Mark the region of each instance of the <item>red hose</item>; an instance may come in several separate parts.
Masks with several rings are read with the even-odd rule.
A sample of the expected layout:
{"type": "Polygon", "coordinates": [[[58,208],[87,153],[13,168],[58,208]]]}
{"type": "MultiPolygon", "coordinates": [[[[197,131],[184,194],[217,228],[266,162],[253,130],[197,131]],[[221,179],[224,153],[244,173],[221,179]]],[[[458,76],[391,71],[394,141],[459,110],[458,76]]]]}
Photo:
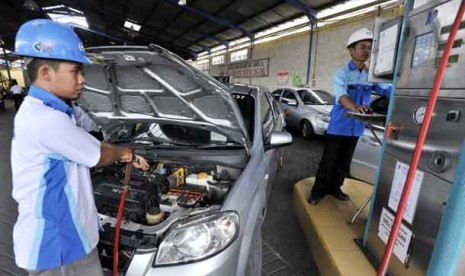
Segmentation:
{"type": "Polygon", "coordinates": [[[430,124],[432,115],[436,102],[440,87],[442,82],[452,46],[461,22],[465,9],[465,0],[462,0],[460,7],[453,24],[436,76],[430,98],[419,135],[417,140],[415,149],[406,180],[399,205],[398,206],[397,211],[386,248],[380,265],[377,272],[377,276],[383,276],[386,274],[390,260],[398,234],[411,189],[416,170],[418,165],[424,143],[430,124]]]}
{"type": "Polygon", "coordinates": [[[132,170],[132,166],[130,162],[126,165],[124,184],[122,191],[119,207],[118,212],[115,234],[113,250],[113,276],[118,276],[119,253],[119,249],[120,229],[124,210],[125,201],[127,194],[129,183],[131,178],[132,170]]]}

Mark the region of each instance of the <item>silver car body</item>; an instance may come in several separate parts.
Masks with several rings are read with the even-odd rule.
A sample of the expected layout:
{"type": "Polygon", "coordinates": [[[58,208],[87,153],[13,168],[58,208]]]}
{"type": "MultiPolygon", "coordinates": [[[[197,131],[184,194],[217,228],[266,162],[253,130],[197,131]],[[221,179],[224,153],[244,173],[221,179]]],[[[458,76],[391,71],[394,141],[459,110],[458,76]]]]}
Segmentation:
{"type": "Polygon", "coordinates": [[[324,135],[327,129],[329,121],[329,114],[333,106],[332,103],[332,97],[328,92],[320,90],[314,90],[307,88],[283,88],[276,90],[272,93],[276,100],[278,100],[286,115],[286,122],[288,126],[302,131],[305,122],[309,122],[311,125],[311,134],[324,135]],[[302,97],[302,93],[308,93],[310,100],[305,102],[302,97]]]}
{"type": "Polygon", "coordinates": [[[373,126],[373,131],[368,127],[365,128],[363,136],[359,138],[353,157],[350,168],[350,175],[355,178],[374,185],[376,175],[376,171],[378,167],[379,157],[381,150],[383,140],[383,136],[384,128],[377,126],[373,126]]]}
{"type": "MultiPolygon", "coordinates": [[[[123,220],[122,229],[129,232],[153,233],[159,240],[158,244],[152,248],[136,248],[124,275],[260,275],[261,263],[253,258],[261,256],[261,234],[261,224],[264,218],[267,199],[278,168],[282,163],[282,146],[292,142],[292,137],[284,131],[285,123],[281,110],[269,91],[262,87],[236,85],[229,89],[213,79],[186,64],[182,60],[160,47],[103,47],[91,49],[93,56],[102,61],[86,69],[87,83],[80,100],[81,107],[101,126],[115,126],[127,122],[147,122],[176,124],[182,126],[192,126],[214,131],[228,137],[237,146],[233,149],[199,149],[186,147],[173,151],[172,160],[193,160],[192,162],[216,162],[224,166],[240,166],[239,172],[221,204],[194,209],[176,211],[158,225],[148,227],[123,220]],[[196,260],[160,265],[156,263],[158,251],[166,238],[184,224],[194,224],[205,217],[220,215],[230,211],[238,215],[239,220],[237,233],[229,245],[215,253],[196,260]],[[244,118],[236,102],[251,96],[254,104],[253,118],[244,118]],[[107,68],[112,67],[103,63],[116,61],[122,66],[116,82],[108,80],[105,76],[115,76],[115,72],[107,68]],[[140,82],[154,80],[158,88],[151,90],[144,87],[140,82]],[[134,62],[137,66],[131,67],[130,62],[134,62]],[[160,104],[158,96],[165,102],[160,104]],[[252,266],[254,270],[248,270],[252,266]]],[[[151,150],[141,148],[145,156],[171,156],[169,149],[151,150]]],[[[113,226],[117,223],[114,217],[101,214],[102,223],[113,226]]]]}
{"type": "MultiPolygon", "coordinates": [[[[366,125],[363,136],[359,138],[353,157],[350,168],[350,175],[367,183],[374,184],[376,179],[376,172],[378,167],[380,154],[381,154],[382,144],[384,140],[384,126],[385,122],[381,120],[366,125]]],[[[387,112],[388,102],[385,97],[380,97],[372,94],[372,100],[371,107],[374,112],[380,114],[386,114],[387,112]]]]}

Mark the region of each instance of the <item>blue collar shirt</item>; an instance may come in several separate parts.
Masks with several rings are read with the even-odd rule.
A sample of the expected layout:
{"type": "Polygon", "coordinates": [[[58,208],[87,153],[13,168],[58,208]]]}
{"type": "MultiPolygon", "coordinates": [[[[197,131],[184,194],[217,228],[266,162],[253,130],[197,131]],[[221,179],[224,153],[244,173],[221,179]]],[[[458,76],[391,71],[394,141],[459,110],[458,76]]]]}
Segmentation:
{"type": "Polygon", "coordinates": [[[347,96],[354,102],[356,106],[369,106],[371,101],[371,94],[373,90],[378,94],[389,96],[393,87],[389,84],[368,83],[368,70],[365,65],[361,69],[357,69],[354,62],[350,61],[347,65],[337,70],[333,77],[333,85],[334,105],[330,114],[330,120],[327,131],[328,134],[346,136],[357,137],[362,136],[364,132],[365,124],[363,121],[347,117],[344,114],[350,110],[343,107],[339,100],[341,96],[347,96]]]}
{"type": "Polygon", "coordinates": [[[73,108],[54,95],[36,86],[31,86],[29,93],[15,116],[14,125],[14,135],[11,148],[11,162],[13,182],[13,197],[18,203],[18,218],[13,229],[13,239],[16,264],[22,268],[32,270],[52,269],[68,264],[85,256],[93,250],[98,242],[98,231],[99,227],[98,216],[94,201],[89,169],[97,164],[100,158],[100,142],[84,130],[76,121],[73,108]]]}

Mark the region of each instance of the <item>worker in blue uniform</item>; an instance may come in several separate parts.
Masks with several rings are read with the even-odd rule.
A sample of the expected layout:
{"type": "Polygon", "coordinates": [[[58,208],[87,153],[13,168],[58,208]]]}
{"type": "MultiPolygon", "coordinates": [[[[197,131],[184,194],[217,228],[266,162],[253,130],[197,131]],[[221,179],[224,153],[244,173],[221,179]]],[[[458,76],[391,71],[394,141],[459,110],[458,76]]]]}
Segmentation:
{"type": "Polygon", "coordinates": [[[368,82],[368,69],[365,63],[370,56],[373,34],[370,30],[363,28],[352,33],[349,38],[347,44],[347,48],[351,57],[351,61],[346,65],[336,71],[333,77],[333,84],[334,106],[330,114],[330,120],[326,135],[326,143],[324,152],[320,162],[312,191],[308,201],[312,204],[317,204],[325,195],[330,194],[336,198],[345,201],[349,200],[349,196],[340,189],[348,172],[349,172],[350,164],[359,137],[363,135],[365,126],[364,122],[346,116],[346,112],[351,112],[367,113],[371,112],[369,107],[372,91],[389,97],[392,88],[390,84],[377,84],[368,82]]]}
{"type": "Polygon", "coordinates": [[[97,140],[87,132],[95,130],[95,125],[89,122],[89,118],[80,114],[76,107],[69,106],[67,102],[76,100],[83,91],[85,81],[82,71],[82,64],[91,63],[86,55],[81,41],[70,27],[47,19],[34,19],[23,24],[16,35],[15,48],[15,55],[24,57],[28,75],[32,83],[29,92],[15,116],[14,125],[14,133],[11,146],[11,162],[13,181],[13,197],[18,203],[18,217],[13,230],[13,240],[16,265],[28,271],[29,275],[87,275],[98,276],[103,275],[97,249],[99,237],[99,219],[94,200],[89,167],[110,165],[117,161],[132,163],[134,167],[147,170],[149,165],[144,158],[133,153],[130,147],[119,147],[97,140]]]}

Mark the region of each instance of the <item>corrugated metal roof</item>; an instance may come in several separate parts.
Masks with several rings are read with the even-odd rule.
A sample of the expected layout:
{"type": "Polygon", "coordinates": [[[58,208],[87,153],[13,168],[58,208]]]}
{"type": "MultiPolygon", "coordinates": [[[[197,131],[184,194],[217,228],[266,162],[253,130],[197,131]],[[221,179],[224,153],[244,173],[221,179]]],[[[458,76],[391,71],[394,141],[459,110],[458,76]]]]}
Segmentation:
{"type": "MultiPolygon", "coordinates": [[[[8,49],[13,50],[14,38],[15,34],[20,25],[29,19],[46,17],[46,12],[43,8],[52,6],[63,5],[83,12],[85,17],[92,32],[80,29],[76,30],[87,46],[95,46],[124,43],[145,45],[151,43],[156,43],[186,58],[192,57],[199,53],[243,36],[249,36],[271,27],[302,16],[305,10],[318,11],[345,1],[321,0],[256,0],[252,1],[238,0],[187,0],[185,5],[179,5],[183,1],[175,0],[64,0],[59,1],[47,0],[2,0],[0,4],[0,34],[5,42],[8,49]],[[130,30],[122,26],[127,19],[141,26],[140,31],[130,30]],[[32,4],[37,4],[36,10],[28,10],[25,6],[32,4]]],[[[56,8],[55,12],[65,12],[63,8],[56,8]]]]}

